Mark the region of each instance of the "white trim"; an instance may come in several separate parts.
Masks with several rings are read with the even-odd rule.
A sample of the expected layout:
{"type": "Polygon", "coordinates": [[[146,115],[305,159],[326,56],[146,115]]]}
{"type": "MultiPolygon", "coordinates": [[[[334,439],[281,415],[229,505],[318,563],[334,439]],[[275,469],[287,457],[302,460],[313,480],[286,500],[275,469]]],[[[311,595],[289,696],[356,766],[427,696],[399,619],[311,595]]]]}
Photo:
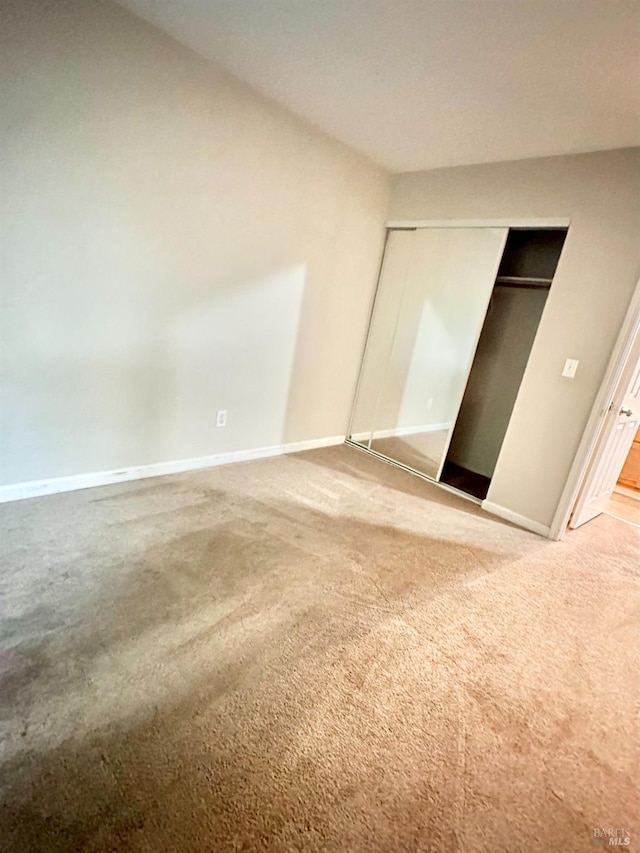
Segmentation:
{"type": "Polygon", "coordinates": [[[448,492],[476,505],[476,506],[481,507],[482,503],[481,499],[460,489],[450,485],[442,481],[430,479],[432,483],[443,490],[448,492]]]}
{"type": "Polygon", "coordinates": [[[520,228],[568,228],[571,221],[569,217],[561,218],[488,219],[454,219],[448,220],[444,219],[434,220],[387,220],[386,229],[401,228],[480,228],[495,227],[520,228]]]}
{"type": "Polygon", "coordinates": [[[405,436],[419,434],[426,432],[432,432],[451,429],[451,422],[440,423],[384,430],[374,431],[372,435],[370,431],[358,433],[351,436],[351,441],[362,441],[368,439],[370,435],[374,439],[405,436]]]}
{"type": "Polygon", "coordinates": [[[550,527],[549,538],[559,541],[565,533],[578,496],[594,454],[604,421],[618,388],[619,383],[633,344],[636,331],[640,322],[640,279],[637,284],[626,314],[602,383],[597,394],[558,505],[550,527]]]}
{"type": "Polygon", "coordinates": [[[486,500],[481,503],[482,509],[491,514],[499,517],[529,531],[545,537],[549,537],[550,529],[549,527],[492,502],[486,500]]]}
{"type": "Polygon", "coordinates": [[[614,492],[621,495],[628,497],[635,500],[640,501],[640,492],[636,489],[631,488],[620,485],[615,485],[614,492]]]}
{"type": "Polygon", "coordinates": [[[616,519],[618,521],[631,525],[640,530],[640,524],[630,520],[609,510],[604,510],[603,514],[616,519]]]}
{"type": "Polygon", "coordinates": [[[326,438],[224,453],[175,461],[158,463],[115,470],[90,473],[0,486],[0,503],[8,502],[65,492],[178,473],[293,453],[342,444],[345,440],[344,434],[326,438]]]}

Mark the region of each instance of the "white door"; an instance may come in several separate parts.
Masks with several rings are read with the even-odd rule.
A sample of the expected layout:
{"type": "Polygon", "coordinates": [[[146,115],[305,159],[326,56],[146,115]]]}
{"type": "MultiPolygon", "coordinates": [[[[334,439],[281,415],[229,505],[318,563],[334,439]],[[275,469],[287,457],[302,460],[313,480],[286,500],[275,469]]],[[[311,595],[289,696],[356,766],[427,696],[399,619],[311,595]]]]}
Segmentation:
{"type": "Polygon", "coordinates": [[[637,430],[640,424],[640,331],[638,331],[620,384],[605,420],[601,436],[580,492],[569,525],[572,529],[587,522],[605,510],[612,494],[637,430]]]}

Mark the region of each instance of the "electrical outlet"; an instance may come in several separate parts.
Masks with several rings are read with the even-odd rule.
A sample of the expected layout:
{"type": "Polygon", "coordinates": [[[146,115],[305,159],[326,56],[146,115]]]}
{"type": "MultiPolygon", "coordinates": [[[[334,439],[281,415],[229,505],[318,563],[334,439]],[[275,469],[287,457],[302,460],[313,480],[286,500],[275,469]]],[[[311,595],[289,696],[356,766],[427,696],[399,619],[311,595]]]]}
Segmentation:
{"type": "Polygon", "coordinates": [[[427,401],[427,410],[429,410],[432,408],[433,402],[433,398],[429,398],[427,401]]]}
{"type": "Polygon", "coordinates": [[[216,418],[216,427],[221,428],[226,427],[227,423],[227,410],[218,410],[216,418]]]}

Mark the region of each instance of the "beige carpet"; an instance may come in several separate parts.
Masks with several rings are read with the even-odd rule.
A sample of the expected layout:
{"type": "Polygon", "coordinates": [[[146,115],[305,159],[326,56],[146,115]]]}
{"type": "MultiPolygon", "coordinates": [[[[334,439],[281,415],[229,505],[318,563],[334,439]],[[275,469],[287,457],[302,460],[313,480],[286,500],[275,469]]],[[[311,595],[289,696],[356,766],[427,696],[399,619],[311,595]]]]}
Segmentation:
{"type": "Polygon", "coordinates": [[[638,583],[640,530],[604,515],[557,545],[490,518],[474,506],[353,449],[344,447],[1,506],[4,531],[0,599],[0,717],[2,724],[0,847],[3,851],[262,851],[588,851],[596,828],[632,828],[631,850],[638,849],[638,583]]]}

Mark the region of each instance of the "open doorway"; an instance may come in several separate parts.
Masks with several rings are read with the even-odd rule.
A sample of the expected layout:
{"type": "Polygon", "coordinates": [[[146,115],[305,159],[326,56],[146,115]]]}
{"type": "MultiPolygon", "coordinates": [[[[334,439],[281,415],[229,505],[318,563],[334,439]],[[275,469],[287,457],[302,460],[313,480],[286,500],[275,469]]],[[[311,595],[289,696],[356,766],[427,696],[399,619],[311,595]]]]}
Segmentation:
{"type": "Polygon", "coordinates": [[[600,430],[591,460],[586,470],[569,522],[569,528],[577,528],[604,512],[622,520],[640,526],[640,311],[636,316],[627,341],[627,353],[621,361],[618,378],[600,430]]]}
{"type": "Polygon", "coordinates": [[[632,523],[640,528],[640,427],[639,427],[618,479],[606,511],[611,515],[622,520],[632,523]]]}

